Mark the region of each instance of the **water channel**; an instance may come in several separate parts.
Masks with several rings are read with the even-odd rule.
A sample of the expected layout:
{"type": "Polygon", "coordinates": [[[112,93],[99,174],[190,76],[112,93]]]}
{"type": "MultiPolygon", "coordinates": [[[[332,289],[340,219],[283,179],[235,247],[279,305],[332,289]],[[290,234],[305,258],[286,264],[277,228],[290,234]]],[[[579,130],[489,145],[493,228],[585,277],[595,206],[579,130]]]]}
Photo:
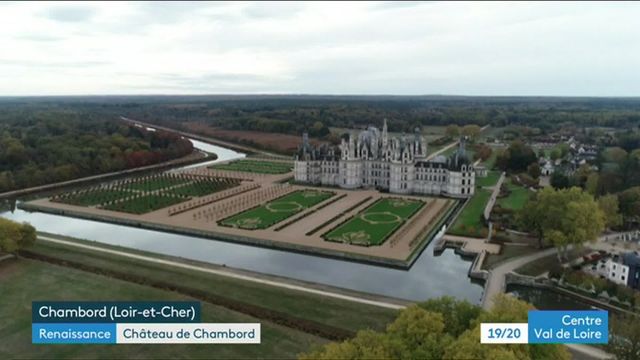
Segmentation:
{"type": "MultiPolygon", "coordinates": [[[[448,249],[436,257],[433,252],[433,240],[410,270],[402,270],[289,252],[148,230],[106,223],[14,209],[14,211],[1,211],[0,216],[17,221],[30,223],[42,231],[131,248],[250,270],[361,291],[418,301],[444,295],[448,295],[478,303],[482,294],[482,285],[471,281],[467,274],[472,260],[463,258],[448,249]]],[[[203,142],[192,140],[196,148],[217,154],[218,158],[207,163],[214,163],[244,157],[244,154],[203,142]]]]}

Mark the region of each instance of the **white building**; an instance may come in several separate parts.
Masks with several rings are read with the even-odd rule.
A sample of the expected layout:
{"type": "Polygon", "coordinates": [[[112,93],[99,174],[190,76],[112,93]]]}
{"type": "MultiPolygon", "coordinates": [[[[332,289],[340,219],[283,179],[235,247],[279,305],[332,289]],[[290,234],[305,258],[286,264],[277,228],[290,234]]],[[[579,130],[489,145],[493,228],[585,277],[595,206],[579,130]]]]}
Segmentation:
{"type": "Polygon", "coordinates": [[[614,283],[623,285],[627,285],[629,272],[629,266],[624,264],[623,258],[618,255],[614,255],[613,257],[608,259],[605,264],[606,272],[606,277],[614,283]]]}
{"type": "Polygon", "coordinates": [[[640,254],[637,252],[627,252],[609,258],[605,264],[606,268],[606,277],[615,283],[628,286],[636,289],[640,289],[640,254]]]}
{"type": "Polygon", "coordinates": [[[303,135],[303,143],[295,157],[294,171],[295,181],[315,185],[338,186],[345,189],[374,188],[394,193],[439,195],[455,197],[468,197],[473,195],[475,186],[475,174],[473,165],[466,156],[464,139],[461,140],[457,151],[449,157],[439,156],[427,161],[427,143],[417,130],[413,137],[404,136],[389,138],[386,119],[381,133],[376,127],[370,127],[355,138],[350,134],[348,140],[342,138],[342,143],[337,147],[328,146],[312,147],[309,143],[307,135],[303,135]]]}

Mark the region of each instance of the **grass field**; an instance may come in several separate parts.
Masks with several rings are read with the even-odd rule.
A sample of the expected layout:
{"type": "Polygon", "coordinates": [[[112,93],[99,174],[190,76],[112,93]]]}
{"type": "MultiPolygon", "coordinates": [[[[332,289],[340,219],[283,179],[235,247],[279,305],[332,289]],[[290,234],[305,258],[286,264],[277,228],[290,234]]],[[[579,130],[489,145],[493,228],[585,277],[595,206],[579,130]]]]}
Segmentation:
{"type": "Polygon", "coordinates": [[[283,174],[292,171],[293,167],[292,163],[271,161],[253,160],[238,160],[226,164],[214,165],[210,167],[214,169],[246,172],[268,174],[283,174]]]}
{"type": "MultiPolygon", "coordinates": [[[[300,292],[247,281],[160,264],[140,261],[124,257],[66,245],[40,241],[30,251],[70,261],[87,262],[94,266],[107,270],[113,270],[140,275],[153,280],[166,281],[199,290],[209,294],[222,296],[242,302],[259,306],[290,315],[353,331],[366,328],[381,330],[397,315],[394,310],[300,292]]],[[[177,259],[147,252],[125,249],[141,255],[161,258],[176,261],[177,259]]],[[[110,249],[123,250],[123,248],[91,242],[81,241],[81,243],[110,249]]],[[[198,262],[188,262],[201,266],[208,266],[198,262]]]]}
{"type": "Polygon", "coordinates": [[[465,236],[482,237],[482,231],[485,227],[482,219],[483,213],[487,203],[491,196],[491,192],[483,189],[476,189],[474,194],[460,214],[453,225],[449,228],[448,233],[456,235],[465,236]]]}
{"type": "Polygon", "coordinates": [[[0,344],[0,359],[25,358],[119,358],[201,358],[291,358],[315,345],[322,344],[325,340],[302,332],[270,323],[221,307],[202,302],[202,322],[219,322],[223,323],[262,322],[262,343],[258,345],[217,345],[213,346],[197,345],[87,345],[32,345],[31,340],[31,302],[37,300],[93,301],[108,300],[135,301],[191,300],[193,299],[171,292],[126,282],[86,272],[25,259],[20,259],[16,261],[0,263],[0,320],[0,336],[3,340],[0,344]]]}
{"type": "Polygon", "coordinates": [[[103,209],[136,214],[142,214],[160,209],[183,202],[190,199],[186,197],[182,197],[160,194],[151,194],[118,202],[102,207],[103,209]]]}
{"type": "Polygon", "coordinates": [[[476,187],[487,187],[494,186],[498,181],[500,177],[501,173],[502,172],[496,171],[488,171],[487,176],[488,177],[477,177],[476,175],[475,182],[476,187]]]}
{"type": "Polygon", "coordinates": [[[89,189],[76,194],[70,194],[63,198],[56,200],[58,202],[74,205],[83,206],[94,206],[118,200],[132,195],[133,193],[125,190],[101,188],[95,188],[93,189],[89,189]]]}
{"type": "Polygon", "coordinates": [[[326,191],[306,190],[299,190],[276,199],[265,204],[245,211],[222,220],[218,223],[221,225],[246,229],[265,229],[298,213],[332,197],[335,193],[326,191]]]}
{"type": "Polygon", "coordinates": [[[496,204],[504,208],[515,210],[522,209],[533,193],[533,192],[524,187],[513,183],[511,179],[507,179],[504,184],[507,186],[511,193],[506,197],[500,198],[497,199],[496,204]]]}
{"type": "Polygon", "coordinates": [[[418,200],[412,200],[397,198],[384,198],[379,200],[346,222],[331,230],[322,236],[327,240],[368,246],[371,245],[380,245],[408,219],[416,213],[425,203],[418,200]]]}

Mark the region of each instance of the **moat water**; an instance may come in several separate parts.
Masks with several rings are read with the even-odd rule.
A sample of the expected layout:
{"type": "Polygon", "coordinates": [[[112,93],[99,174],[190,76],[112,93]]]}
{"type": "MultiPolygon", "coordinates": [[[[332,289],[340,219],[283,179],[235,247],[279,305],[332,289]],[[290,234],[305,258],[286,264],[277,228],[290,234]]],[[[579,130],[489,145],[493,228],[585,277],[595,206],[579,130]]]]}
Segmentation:
{"type": "MultiPolygon", "coordinates": [[[[482,285],[472,281],[467,275],[472,259],[465,259],[448,249],[436,256],[433,252],[433,240],[409,270],[402,270],[264,248],[142,229],[106,223],[16,209],[12,211],[1,211],[0,216],[20,222],[29,222],[39,230],[72,237],[190,259],[287,277],[365,292],[419,301],[439,296],[448,295],[476,303],[480,301],[483,289],[482,285]]],[[[201,150],[217,154],[217,159],[207,163],[213,163],[241,158],[246,155],[221,147],[193,140],[194,146],[201,150]]]]}

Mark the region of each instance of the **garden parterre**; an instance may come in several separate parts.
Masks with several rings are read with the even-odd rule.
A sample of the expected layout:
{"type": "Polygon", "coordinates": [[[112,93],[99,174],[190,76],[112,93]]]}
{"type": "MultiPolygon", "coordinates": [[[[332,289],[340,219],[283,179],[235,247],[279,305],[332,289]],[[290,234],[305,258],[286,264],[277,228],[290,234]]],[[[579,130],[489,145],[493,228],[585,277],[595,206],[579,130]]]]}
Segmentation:
{"type": "Polygon", "coordinates": [[[240,180],[229,178],[203,177],[180,174],[159,174],[155,175],[115,181],[108,184],[95,186],[65,193],[53,197],[52,201],[66,204],[89,207],[95,207],[115,211],[137,214],[143,214],[183,202],[195,197],[204,196],[240,185],[240,180]]]}
{"type": "Polygon", "coordinates": [[[403,224],[423,207],[426,202],[418,200],[390,197],[380,199],[360,213],[323,235],[324,240],[368,246],[381,244],[403,224]]]}
{"type": "Polygon", "coordinates": [[[298,190],[266,203],[219,221],[220,225],[245,229],[265,229],[298,213],[330,198],[336,194],[332,192],[316,190],[298,190]]]}

